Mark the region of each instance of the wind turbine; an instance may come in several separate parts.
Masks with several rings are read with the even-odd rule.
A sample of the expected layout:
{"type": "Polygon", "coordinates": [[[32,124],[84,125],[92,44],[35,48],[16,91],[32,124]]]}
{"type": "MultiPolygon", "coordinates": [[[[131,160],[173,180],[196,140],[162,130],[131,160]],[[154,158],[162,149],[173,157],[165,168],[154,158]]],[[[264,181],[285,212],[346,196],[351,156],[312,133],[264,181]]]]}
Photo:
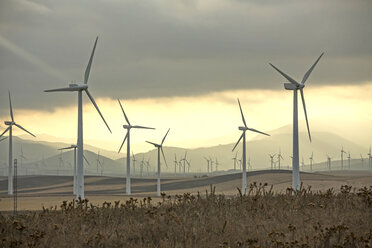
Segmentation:
{"type": "Polygon", "coordinates": [[[344,153],[347,154],[344,150],[342,145],[341,154],[341,169],[343,169],[343,155],[344,153]]]}
{"type": "Polygon", "coordinates": [[[216,172],[218,171],[218,166],[219,164],[217,158],[215,158],[216,172]]]}
{"type": "Polygon", "coordinates": [[[242,138],[243,140],[242,144],[243,146],[243,150],[242,148],[243,154],[243,162],[242,185],[242,194],[245,195],[246,193],[247,184],[246,179],[246,135],[245,135],[247,130],[251,131],[265,135],[270,136],[270,135],[252,128],[248,128],[246,124],[246,122],[243,113],[240,103],[239,98],[237,98],[241,114],[242,119],[244,126],[239,126],[238,130],[242,131],[242,134],[233,148],[232,151],[234,151],[242,138]]]}
{"type": "Polygon", "coordinates": [[[207,172],[209,175],[209,164],[210,162],[208,158],[204,157],[205,161],[206,159],[207,165],[207,172]]]}
{"type": "Polygon", "coordinates": [[[247,166],[248,164],[248,169],[252,171],[254,169],[252,169],[250,157],[248,159],[247,166]]]}
{"type": "Polygon", "coordinates": [[[331,157],[327,154],[326,153],[327,159],[327,165],[329,170],[331,170],[331,161],[332,157],[331,157]]]}
{"type": "Polygon", "coordinates": [[[132,155],[133,169],[133,175],[137,174],[136,173],[136,169],[134,168],[136,168],[135,165],[136,160],[133,152],[132,151],[132,155]]]}
{"type": "Polygon", "coordinates": [[[302,160],[301,165],[303,171],[304,169],[304,165],[305,165],[303,156],[302,155],[302,160]]]}
{"type": "Polygon", "coordinates": [[[183,166],[184,176],[186,176],[186,163],[187,159],[186,161],[187,153],[187,151],[185,151],[185,154],[183,160],[182,158],[183,162],[183,166]]]}
{"type": "Polygon", "coordinates": [[[100,156],[100,151],[98,151],[97,156],[96,162],[97,176],[99,172],[99,166],[101,170],[101,177],[103,173],[103,164],[101,163],[100,156]]]}
{"type": "Polygon", "coordinates": [[[270,158],[271,166],[271,171],[273,169],[275,165],[274,164],[274,157],[276,154],[273,155],[269,154],[268,154],[270,158]]]}
{"type": "Polygon", "coordinates": [[[278,163],[278,167],[279,171],[281,167],[281,159],[283,159],[284,161],[284,159],[281,154],[281,150],[279,148],[279,152],[277,156],[278,163]]]}
{"type": "Polygon", "coordinates": [[[350,170],[350,161],[351,157],[350,154],[350,150],[348,153],[348,158],[347,156],[348,160],[348,167],[350,170]]]}
{"type": "Polygon", "coordinates": [[[310,171],[312,171],[313,159],[313,151],[309,159],[310,161],[310,171]]]}
{"type": "Polygon", "coordinates": [[[164,161],[166,165],[166,167],[168,167],[167,164],[163,149],[163,144],[168,134],[170,129],[169,128],[162,140],[160,144],[154,143],[149,141],[145,141],[148,143],[153,145],[157,148],[158,152],[158,163],[157,180],[157,196],[160,196],[161,192],[160,177],[160,169],[161,171],[160,162],[160,151],[161,151],[164,161]]]}
{"type": "Polygon", "coordinates": [[[175,165],[175,176],[177,173],[177,169],[178,161],[175,153],[174,167],[175,165]]]}
{"type": "Polygon", "coordinates": [[[300,84],[289,76],[270,63],[270,65],[284,77],[290,82],[288,83],[284,83],[285,90],[292,90],[294,94],[293,95],[293,137],[293,158],[292,165],[293,169],[292,174],[292,186],[294,190],[300,190],[300,184],[299,161],[299,149],[298,126],[298,112],[297,95],[297,91],[300,90],[305,116],[307,127],[310,142],[311,142],[311,138],[308,121],[303,89],[305,87],[305,83],[308,78],[316,65],[324,53],[322,53],[315,62],[305,74],[300,84]]]}
{"type": "MultiPolygon", "coordinates": [[[[76,193],[78,189],[77,182],[77,172],[76,155],[76,149],[79,147],[76,145],[71,145],[71,146],[58,149],[58,150],[62,151],[63,150],[69,150],[74,149],[74,166],[73,171],[74,169],[73,178],[73,194],[77,194],[76,193]]],[[[89,164],[88,160],[86,158],[83,153],[83,159],[89,164]]],[[[44,158],[43,156],[43,160],[44,162],[44,158]]]]}
{"type": "Polygon", "coordinates": [[[131,186],[130,167],[130,131],[132,128],[136,129],[155,129],[155,128],[140,126],[136,125],[132,126],[123,108],[119,99],[118,100],[118,101],[124,116],[127,123],[127,125],[123,125],[123,129],[127,129],[127,133],[119,149],[118,153],[120,153],[121,149],[123,146],[126,140],[127,140],[127,159],[126,178],[126,194],[129,195],[131,194],[131,186]]]}
{"type": "Polygon", "coordinates": [[[60,153],[59,159],[58,157],[59,162],[57,171],[57,175],[59,175],[59,173],[61,165],[64,166],[64,162],[62,156],[62,150],[60,153]]]}
{"type": "Polygon", "coordinates": [[[12,137],[13,125],[17,127],[26,132],[34,137],[37,137],[28,131],[20,125],[15,122],[14,119],[11,101],[10,90],[9,93],[9,101],[10,113],[11,121],[4,121],[4,124],[8,126],[5,130],[0,136],[1,137],[7,132],[9,131],[9,158],[8,177],[8,194],[12,195],[13,193],[13,152],[12,137]]]}
{"type": "Polygon", "coordinates": [[[148,158],[148,160],[146,162],[146,166],[148,177],[150,174],[149,173],[150,165],[149,160],[150,162],[150,158],[148,158]]]}
{"type": "Polygon", "coordinates": [[[209,155],[210,167],[210,172],[213,173],[213,164],[214,162],[210,156],[209,155]]]}
{"type": "MultiPolygon", "coordinates": [[[[28,159],[24,156],[22,146],[21,144],[21,154],[19,155],[21,163],[20,164],[21,166],[19,167],[23,169],[23,162],[24,158],[26,160],[28,159]]],[[[27,172],[27,170],[25,171],[27,172]]],[[[25,174],[27,175],[27,173],[25,174]]]]}
{"type": "Polygon", "coordinates": [[[186,160],[186,162],[188,166],[188,173],[190,173],[191,162],[191,158],[190,160],[186,160]]]}
{"type": "Polygon", "coordinates": [[[84,176],[83,153],[84,153],[83,146],[83,105],[82,101],[83,95],[83,91],[85,92],[92,103],[101,117],[109,131],[112,133],[108,125],[100,111],[94,99],[88,90],[88,81],[91,67],[98,38],[97,35],[94,45],[87,67],[85,71],[84,82],[79,84],[74,83],[69,85],[69,87],[49,90],[45,90],[45,92],[57,92],[61,91],[74,92],[78,92],[78,128],[77,149],[78,153],[77,154],[77,191],[76,197],[79,198],[84,199],[84,176]]]}
{"type": "Polygon", "coordinates": [[[369,153],[367,154],[368,156],[369,161],[368,159],[369,163],[369,167],[371,170],[372,166],[371,168],[372,164],[372,158],[371,154],[372,156],[371,151],[371,146],[369,149],[369,153]]]}
{"type": "Polygon", "coordinates": [[[237,151],[234,158],[231,159],[234,161],[234,172],[236,170],[236,166],[237,158],[238,151],[237,151]]]}
{"type": "Polygon", "coordinates": [[[362,155],[363,154],[360,154],[362,165],[363,168],[364,166],[364,159],[362,155]]]}

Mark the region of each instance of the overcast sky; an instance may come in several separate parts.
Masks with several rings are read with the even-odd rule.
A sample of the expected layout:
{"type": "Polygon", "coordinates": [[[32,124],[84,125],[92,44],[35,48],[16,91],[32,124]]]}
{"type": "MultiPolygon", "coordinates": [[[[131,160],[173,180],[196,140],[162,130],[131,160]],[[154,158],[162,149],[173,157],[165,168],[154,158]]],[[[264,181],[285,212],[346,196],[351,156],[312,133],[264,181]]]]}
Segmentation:
{"type": "Polygon", "coordinates": [[[181,1],[165,0],[100,1],[2,0],[0,4],[0,94],[2,115],[8,108],[6,98],[9,89],[17,100],[16,107],[21,108],[51,110],[56,107],[68,104],[76,104],[76,94],[43,94],[44,89],[67,86],[70,81],[81,82],[95,37],[99,37],[89,83],[93,97],[100,97],[132,99],[147,97],[195,96],[218,91],[242,89],[282,89],[283,78],[268,65],[270,61],[299,80],[323,50],[325,54],[309,81],[312,86],[321,85],[361,84],[371,81],[372,75],[372,1],[364,0],[346,1],[341,0],[291,1],[185,0],[181,1]]]}
{"type": "MultiPolygon", "coordinates": [[[[72,140],[76,139],[77,93],[43,93],[45,89],[67,87],[69,83],[82,81],[95,38],[99,36],[98,42],[89,80],[89,88],[114,133],[110,135],[99,116],[84,96],[84,135],[86,143],[110,149],[117,150],[125,133],[122,127],[124,120],[116,99],[120,98],[133,123],[157,127],[155,132],[137,132],[132,140],[136,151],[152,149],[143,141],[149,139],[158,140],[170,126],[168,145],[191,147],[206,146],[236,141],[240,134],[237,129],[241,121],[236,99],[240,96],[249,126],[266,132],[292,123],[292,95],[283,89],[284,78],[268,65],[270,61],[297,80],[301,80],[304,74],[322,52],[325,54],[307,81],[305,93],[311,130],[335,132],[357,143],[369,146],[372,138],[372,17],[372,0],[315,0],[311,1],[277,0],[96,0],[77,1],[66,0],[0,0],[0,116],[2,121],[10,118],[7,91],[11,91],[16,121],[36,134],[45,134],[72,140]]],[[[302,105],[298,117],[303,120],[302,105]]],[[[300,131],[305,131],[305,126],[300,125],[300,131]]],[[[0,131],[6,127],[0,122],[0,131]]],[[[22,134],[15,130],[15,135],[22,134]]]]}

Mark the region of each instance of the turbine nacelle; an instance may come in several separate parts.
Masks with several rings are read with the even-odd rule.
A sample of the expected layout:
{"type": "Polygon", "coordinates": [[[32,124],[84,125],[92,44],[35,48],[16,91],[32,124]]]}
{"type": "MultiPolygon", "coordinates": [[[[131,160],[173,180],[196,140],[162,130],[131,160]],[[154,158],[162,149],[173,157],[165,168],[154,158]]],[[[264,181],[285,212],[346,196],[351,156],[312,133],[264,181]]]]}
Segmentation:
{"type": "Polygon", "coordinates": [[[16,122],[8,121],[4,121],[4,124],[8,126],[12,125],[16,122]]]}
{"type": "Polygon", "coordinates": [[[288,83],[284,83],[284,88],[287,90],[295,90],[302,89],[306,86],[303,84],[298,84],[288,83]]]}
{"type": "Polygon", "coordinates": [[[79,84],[73,83],[68,85],[70,86],[68,87],[73,88],[77,90],[84,90],[88,88],[88,85],[86,84],[79,84]]]}
{"type": "Polygon", "coordinates": [[[248,128],[243,126],[239,126],[238,129],[242,131],[247,131],[248,129],[248,128]]]}
{"type": "Polygon", "coordinates": [[[123,128],[126,129],[131,129],[133,127],[129,125],[123,125],[123,128]]]}

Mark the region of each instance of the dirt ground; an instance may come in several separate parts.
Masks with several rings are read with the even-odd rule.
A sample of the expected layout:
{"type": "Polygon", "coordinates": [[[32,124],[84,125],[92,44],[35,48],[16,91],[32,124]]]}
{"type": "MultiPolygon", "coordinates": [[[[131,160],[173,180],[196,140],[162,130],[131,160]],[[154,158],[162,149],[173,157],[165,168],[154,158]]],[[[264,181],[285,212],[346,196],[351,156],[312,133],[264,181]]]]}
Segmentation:
{"type": "MultiPolygon", "coordinates": [[[[59,207],[64,200],[70,201],[74,199],[72,192],[72,178],[65,176],[28,176],[18,178],[18,210],[40,210],[44,207],[59,207]]],[[[156,195],[156,179],[132,179],[132,195],[129,197],[125,195],[125,178],[101,177],[91,177],[85,177],[85,197],[92,203],[96,205],[102,205],[105,201],[112,202],[120,200],[122,202],[127,200],[131,197],[140,199],[150,196],[155,200],[161,200],[156,195]]],[[[234,195],[238,193],[237,188],[241,188],[241,173],[201,178],[186,177],[184,178],[166,178],[162,179],[162,191],[168,195],[188,193],[196,194],[197,193],[205,194],[206,190],[210,190],[211,185],[216,188],[216,193],[221,193],[227,195],[234,195]]],[[[372,185],[372,171],[334,171],[330,172],[308,173],[301,173],[301,177],[304,187],[311,186],[312,190],[318,191],[319,190],[323,191],[333,187],[335,191],[339,190],[341,185],[349,185],[357,188],[372,185]]],[[[291,186],[292,175],[290,171],[280,170],[282,171],[270,170],[268,171],[255,171],[247,173],[247,181],[248,185],[253,182],[262,183],[267,183],[273,186],[274,191],[278,192],[282,192],[291,186]]],[[[13,211],[13,196],[7,195],[7,177],[0,177],[0,211],[13,211]]]]}

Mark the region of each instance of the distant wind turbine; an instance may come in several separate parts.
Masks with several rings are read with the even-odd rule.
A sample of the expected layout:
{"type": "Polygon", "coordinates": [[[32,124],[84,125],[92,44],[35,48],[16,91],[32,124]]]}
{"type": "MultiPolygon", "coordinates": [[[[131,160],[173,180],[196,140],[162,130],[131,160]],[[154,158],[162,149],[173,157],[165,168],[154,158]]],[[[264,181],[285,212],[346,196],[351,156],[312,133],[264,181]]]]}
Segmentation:
{"type": "MultiPolygon", "coordinates": [[[[28,159],[24,156],[23,151],[22,144],[21,147],[21,152],[20,153],[22,154],[19,155],[20,159],[20,168],[24,169],[23,166],[23,160],[27,160],[28,159]]],[[[25,171],[27,172],[27,170],[25,171]]],[[[27,175],[27,173],[25,174],[27,175]]]]}
{"type": "Polygon", "coordinates": [[[133,175],[136,175],[136,169],[135,164],[136,160],[133,152],[132,153],[133,170],[133,175]]]}
{"type": "Polygon", "coordinates": [[[12,136],[13,138],[12,132],[13,126],[15,126],[26,132],[34,137],[37,137],[28,131],[20,125],[15,122],[14,119],[12,106],[10,92],[9,90],[9,101],[10,113],[11,121],[4,121],[4,124],[8,126],[5,130],[0,136],[1,137],[7,132],[9,131],[9,153],[8,182],[8,194],[12,195],[13,193],[13,153],[12,136]]]}
{"type": "Polygon", "coordinates": [[[275,166],[274,161],[274,156],[277,154],[271,155],[272,154],[268,154],[270,158],[271,167],[271,171],[275,166]]]}
{"type": "Polygon", "coordinates": [[[176,176],[177,172],[177,169],[178,161],[175,153],[174,167],[175,165],[175,172],[174,172],[176,176]]]}
{"type": "Polygon", "coordinates": [[[265,135],[270,136],[270,135],[252,128],[249,128],[247,127],[243,112],[241,106],[239,99],[238,98],[238,102],[242,119],[244,126],[239,126],[238,130],[242,131],[242,134],[233,148],[232,150],[233,152],[241,140],[242,138],[243,140],[242,144],[243,146],[243,150],[242,148],[243,156],[243,160],[242,164],[243,168],[242,179],[242,194],[245,195],[246,193],[247,184],[246,179],[246,135],[245,135],[247,130],[251,131],[265,135]]]}
{"type": "Polygon", "coordinates": [[[108,125],[100,111],[94,99],[88,90],[88,81],[91,67],[98,38],[97,36],[93,48],[87,67],[85,71],[84,79],[84,83],[76,84],[77,83],[69,84],[69,87],[49,90],[45,90],[45,92],[57,92],[62,91],[73,92],[78,91],[78,129],[77,148],[78,152],[77,157],[77,191],[76,197],[79,198],[84,199],[84,176],[83,153],[84,153],[83,146],[83,91],[85,92],[92,103],[96,109],[111,134],[111,130],[108,125]]]}
{"type": "Polygon", "coordinates": [[[348,153],[348,158],[347,156],[348,160],[348,167],[350,170],[350,159],[351,161],[350,150],[348,153]]]}
{"type": "Polygon", "coordinates": [[[236,166],[237,158],[238,151],[237,151],[234,158],[231,159],[234,161],[234,172],[236,170],[236,166]]]}
{"type": "Polygon", "coordinates": [[[366,155],[368,155],[369,167],[371,170],[372,168],[372,159],[371,148],[370,146],[368,154],[366,155]]]}
{"type": "Polygon", "coordinates": [[[218,166],[219,164],[217,158],[215,158],[216,172],[218,171],[218,166]]]}
{"type": "Polygon", "coordinates": [[[166,165],[166,167],[168,167],[167,164],[163,149],[163,144],[168,134],[170,129],[169,128],[162,140],[160,144],[154,143],[149,141],[145,141],[148,143],[153,145],[157,148],[158,152],[158,162],[157,179],[157,196],[160,196],[161,192],[160,175],[161,171],[160,154],[161,151],[163,158],[166,165]]]}
{"type": "Polygon", "coordinates": [[[364,159],[361,153],[360,155],[361,159],[362,167],[364,167],[364,159]]]}
{"type": "Polygon", "coordinates": [[[343,154],[347,154],[344,150],[342,145],[341,154],[341,169],[343,169],[343,154]]]}
{"type": "Polygon", "coordinates": [[[97,176],[99,172],[99,167],[101,172],[101,177],[103,173],[103,165],[100,159],[100,151],[98,151],[97,154],[96,164],[97,176]]]}
{"type": "Polygon", "coordinates": [[[312,171],[313,161],[313,151],[310,157],[309,156],[310,164],[310,171],[312,171]]]}
{"type": "Polygon", "coordinates": [[[210,162],[208,158],[204,157],[205,161],[206,159],[207,165],[207,172],[209,175],[209,164],[210,162]]]}
{"type": "Polygon", "coordinates": [[[123,129],[127,129],[127,133],[119,149],[118,153],[120,153],[121,150],[126,140],[127,140],[127,153],[126,178],[126,193],[127,195],[131,195],[131,183],[130,164],[130,131],[132,128],[137,129],[156,129],[154,128],[141,126],[135,125],[131,125],[129,120],[123,108],[119,99],[118,100],[118,101],[124,116],[127,123],[127,125],[123,125],[123,129]]]}
{"type": "Polygon", "coordinates": [[[278,166],[279,171],[281,168],[281,159],[284,160],[284,159],[281,154],[281,150],[279,148],[279,152],[277,156],[278,166]]]}
{"type": "Polygon", "coordinates": [[[331,161],[332,157],[331,157],[327,154],[326,153],[327,159],[327,165],[329,170],[331,170],[331,161]]]}
{"type": "MultiPolygon", "coordinates": [[[[73,177],[73,194],[75,194],[75,196],[78,189],[77,182],[77,172],[76,155],[76,149],[79,147],[76,145],[71,145],[71,146],[58,149],[58,150],[62,151],[63,150],[69,150],[73,149],[74,151],[74,160],[73,177]]],[[[83,153],[83,159],[89,164],[88,160],[86,158],[83,153]]],[[[43,156],[43,160],[44,162],[44,158],[43,156]]]]}
{"type": "Polygon", "coordinates": [[[284,83],[285,90],[292,90],[294,94],[293,101],[293,155],[292,168],[293,166],[292,173],[292,186],[294,190],[300,190],[300,184],[299,161],[299,149],[298,126],[298,112],[297,95],[297,91],[300,90],[300,92],[304,109],[305,116],[307,127],[310,142],[311,142],[311,138],[308,121],[303,89],[305,87],[305,83],[308,78],[316,65],[324,53],[322,53],[311,67],[305,74],[300,84],[289,76],[270,63],[270,65],[284,77],[290,82],[288,83],[284,83]]]}

